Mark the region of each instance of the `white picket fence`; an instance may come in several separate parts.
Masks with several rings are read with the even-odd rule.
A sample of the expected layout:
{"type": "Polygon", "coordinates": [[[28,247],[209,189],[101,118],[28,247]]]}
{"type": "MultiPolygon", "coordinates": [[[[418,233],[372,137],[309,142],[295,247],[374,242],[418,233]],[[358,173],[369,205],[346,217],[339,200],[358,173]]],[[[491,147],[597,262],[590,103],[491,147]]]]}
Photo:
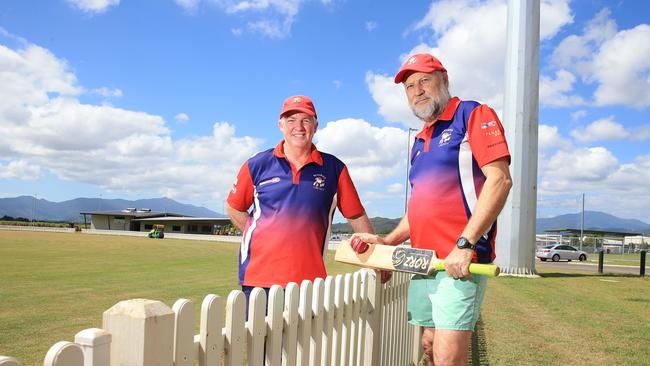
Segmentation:
{"type": "MultiPolygon", "coordinates": [[[[177,300],[171,309],[160,301],[140,299],[122,301],[103,313],[103,329],[91,328],[77,333],[73,342],[60,341],[50,348],[43,362],[43,366],[99,366],[134,365],[191,366],[197,363],[201,366],[222,365],[315,366],[376,365],[389,366],[416,365],[421,357],[418,328],[408,325],[406,317],[406,297],[409,275],[394,272],[392,280],[382,286],[372,270],[361,270],[356,272],[303,282],[300,286],[292,282],[284,289],[276,285],[270,289],[266,315],[267,301],[265,291],[255,288],[251,294],[248,321],[245,312],[245,295],[240,291],[232,291],[225,302],[225,317],[223,299],[216,295],[207,295],[201,304],[199,334],[195,335],[195,314],[193,301],[183,299],[177,300]]],[[[0,356],[0,366],[21,366],[19,362],[13,358],[0,356]]]]}

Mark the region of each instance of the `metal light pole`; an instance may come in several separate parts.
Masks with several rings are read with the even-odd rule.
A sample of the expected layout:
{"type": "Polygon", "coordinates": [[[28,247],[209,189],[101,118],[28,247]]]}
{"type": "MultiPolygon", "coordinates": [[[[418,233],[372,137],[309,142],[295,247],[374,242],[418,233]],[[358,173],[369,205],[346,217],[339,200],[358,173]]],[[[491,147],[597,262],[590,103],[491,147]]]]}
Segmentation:
{"type": "Polygon", "coordinates": [[[408,196],[409,184],[410,164],[410,159],[411,137],[411,133],[412,131],[416,132],[419,130],[412,128],[408,128],[407,150],[406,151],[406,166],[405,189],[404,212],[406,215],[408,204],[408,196]]]}
{"type": "Polygon", "coordinates": [[[584,211],[585,199],[585,195],[583,192],[582,197],[582,202],[581,221],[581,225],[580,244],[580,250],[582,250],[584,237],[584,211]]]}

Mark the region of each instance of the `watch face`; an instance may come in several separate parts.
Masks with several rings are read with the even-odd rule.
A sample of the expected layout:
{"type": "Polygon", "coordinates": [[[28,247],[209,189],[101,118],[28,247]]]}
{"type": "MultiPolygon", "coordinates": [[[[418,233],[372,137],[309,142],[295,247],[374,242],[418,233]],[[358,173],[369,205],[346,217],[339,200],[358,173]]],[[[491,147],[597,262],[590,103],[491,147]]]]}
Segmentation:
{"type": "Polygon", "coordinates": [[[461,249],[465,249],[468,248],[473,249],[474,246],[465,238],[462,237],[458,239],[456,243],[456,246],[461,249]]]}

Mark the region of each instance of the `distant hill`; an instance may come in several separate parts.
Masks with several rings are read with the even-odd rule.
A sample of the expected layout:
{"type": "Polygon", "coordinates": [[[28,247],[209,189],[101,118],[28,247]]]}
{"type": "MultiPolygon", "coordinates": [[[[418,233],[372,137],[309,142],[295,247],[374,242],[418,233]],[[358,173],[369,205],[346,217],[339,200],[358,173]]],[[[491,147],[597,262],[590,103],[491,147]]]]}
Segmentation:
{"type": "MultiPolygon", "coordinates": [[[[370,219],[370,223],[371,222],[377,234],[386,234],[393,230],[397,226],[401,219],[402,218],[392,219],[380,217],[375,217],[370,219]]],[[[346,222],[347,223],[338,223],[332,225],[332,233],[351,233],[352,229],[350,225],[346,222]]]]}
{"type": "MultiPolygon", "coordinates": [[[[623,219],[606,213],[595,211],[585,211],[585,230],[600,230],[630,232],[638,232],[646,235],[650,235],[650,224],[634,219],[623,219]]],[[[541,234],[550,229],[562,229],[567,228],[580,229],[581,213],[574,214],[565,214],[550,218],[537,218],[536,233],[541,234]]],[[[388,233],[399,223],[400,219],[391,219],[379,217],[369,218],[377,233],[382,234],[388,233]]],[[[351,233],[352,230],[348,223],[339,223],[332,226],[332,233],[351,233]]]]}
{"type": "MultiPolygon", "coordinates": [[[[638,232],[650,235],[650,224],[634,219],[624,219],[605,213],[597,211],[585,211],[585,217],[584,230],[600,230],[630,232],[638,232]]],[[[544,233],[545,230],[554,229],[570,228],[575,229],[580,229],[581,225],[581,213],[565,214],[550,218],[538,218],[536,233],[544,233]]]]}
{"type": "Polygon", "coordinates": [[[121,210],[127,208],[147,208],[153,211],[168,212],[197,217],[225,217],[224,215],[205,208],[188,204],[184,204],[168,198],[159,198],[135,200],[89,198],[81,198],[60,202],[52,202],[45,199],[35,199],[31,196],[22,196],[13,198],[0,198],[0,217],[4,216],[19,217],[38,220],[56,221],[79,222],[83,221],[83,217],[79,212],[121,210]]]}

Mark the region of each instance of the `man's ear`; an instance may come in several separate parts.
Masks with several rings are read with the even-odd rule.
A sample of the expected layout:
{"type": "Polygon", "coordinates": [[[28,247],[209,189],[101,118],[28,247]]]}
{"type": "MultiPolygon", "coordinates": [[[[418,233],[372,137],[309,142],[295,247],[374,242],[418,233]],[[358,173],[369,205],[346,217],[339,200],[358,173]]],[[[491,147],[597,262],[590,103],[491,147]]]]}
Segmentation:
{"type": "Polygon", "coordinates": [[[442,72],[442,76],[443,80],[444,83],[446,88],[450,87],[449,86],[448,75],[446,71],[444,72],[442,72]]]}

